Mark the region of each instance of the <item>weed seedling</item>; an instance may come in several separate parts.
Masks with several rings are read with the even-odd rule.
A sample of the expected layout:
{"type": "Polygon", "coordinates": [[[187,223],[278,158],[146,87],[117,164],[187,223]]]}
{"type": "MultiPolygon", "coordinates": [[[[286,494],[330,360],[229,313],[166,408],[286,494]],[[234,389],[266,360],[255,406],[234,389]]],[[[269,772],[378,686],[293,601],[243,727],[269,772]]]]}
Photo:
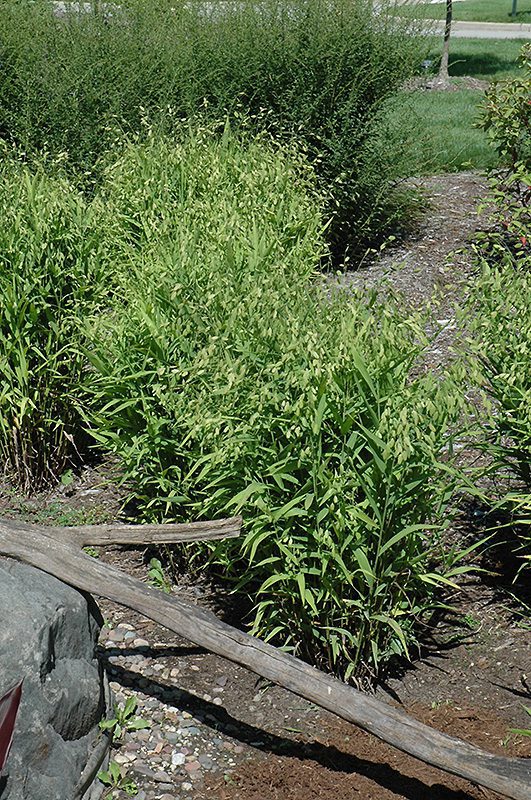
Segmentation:
{"type": "Polygon", "coordinates": [[[110,731],[114,740],[120,739],[124,732],[145,729],[150,727],[150,723],[142,718],[134,716],[137,706],[137,701],[135,697],[130,697],[122,708],[117,704],[114,705],[114,717],[100,722],[99,726],[102,731],[110,731]]]}
{"type": "Polygon", "coordinates": [[[159,589],[165,593],[170,594],[171,592],[171,583],[164,573],[160,560],[153,558],[150,561],[150,566],[148,573],[149,578],[148,583],[155,588],[159,589]]]}
{"type": "Polygon", "coordinates": [[[111,797],[116,790],[124,791],[127,795],[133,797],[138,793],[138,788],[136,783],[128,776],[125,768],[118,765],[115,761],[111,761],[108,770],[103,770],[98,773],[98,779],[105,785],[109,787],[109,791],[104,794],[104,799],[111,797]]]}
{"type": "Polygon", "coordinates": [[[89,546],[85,546],[87,547],[83,547],[83,552],[88,555],[94,558],[99,558],[99,550],[96,548],[89,546]]]}
{"type": "Polygon", "coordinates": [[[481,621],[472,614],[465,614],[462,620],[463,624],[471,630],[476,632],[481,626],[481,621]]]}
{"type": "MultiPolygon", "coordinates": [[[[509,733],[522,736],[531,736],[531,729],[510,729],[509,733]]],[[[531,716],[531,706],[525,706],[523,707],[527,714],[531,716]]]]}

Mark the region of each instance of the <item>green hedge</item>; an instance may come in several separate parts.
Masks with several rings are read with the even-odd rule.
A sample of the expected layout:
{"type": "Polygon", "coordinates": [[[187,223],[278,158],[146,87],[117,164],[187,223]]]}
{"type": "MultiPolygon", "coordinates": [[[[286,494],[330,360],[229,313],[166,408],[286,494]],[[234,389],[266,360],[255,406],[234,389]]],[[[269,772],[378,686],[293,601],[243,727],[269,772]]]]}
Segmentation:
{"type": "Polygon", "coordinates": [[[228,114],[255,129],[266,128],[282,138],[296,138],[306,148],[329,199],[328,208],[333,217],[328,236],[338,256],[373,239],[389,221],[396,209],[390,195],[389,180],[393,175],[393,153],[374,152],[374,126],[383,100],[395,91],[421,60],[415,36],[407,35],[407,26],[382,11],[376,21],[366,0],[299,0],[295,5],[276,0],[230,3],[198,0],[130,0],[116,5],[100,3],[100,13],[78,13],[74,2],[69,13],[58,19],[49,0],[0,2],[0,32],[2,71],[0,86],[0,134],[28,151],[43,150],[61,156],[86,171],[116,139],[117,129],[136,133],[146,120],[172,130],[176,120],[202,114],[217,120],[228,114]]]}

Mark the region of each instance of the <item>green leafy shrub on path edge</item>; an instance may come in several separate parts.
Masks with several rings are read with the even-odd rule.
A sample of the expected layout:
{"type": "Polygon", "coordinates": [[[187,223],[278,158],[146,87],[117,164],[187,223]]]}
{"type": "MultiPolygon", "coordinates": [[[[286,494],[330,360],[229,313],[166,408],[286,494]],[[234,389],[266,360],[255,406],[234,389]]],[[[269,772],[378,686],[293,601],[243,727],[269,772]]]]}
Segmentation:
{"type": "Polygon", "coordinates": [[[477,384],[484,388],[489,399],[480,414],[484,429],[478,444],[491,458],[490,470],[518,482],[501,498],[485,498],[508,510],[523,532],[515,554],[522,559],[522,569],[531,565],[531,537],[527,532],[531,523],[531,146],[529,140],[529,127],[531,123],[531,45],[522,47],[522,72],[515,78],[497,83],[486,93],[483,111],[483,125],[500,156],[500,166],[491,171],[489,196],[484,206],[490,210],[493,229],[478,236],[475,251],[478,272],[470,289],[469,300],[465,309],[473,359],[471,363],[477,384]]]}

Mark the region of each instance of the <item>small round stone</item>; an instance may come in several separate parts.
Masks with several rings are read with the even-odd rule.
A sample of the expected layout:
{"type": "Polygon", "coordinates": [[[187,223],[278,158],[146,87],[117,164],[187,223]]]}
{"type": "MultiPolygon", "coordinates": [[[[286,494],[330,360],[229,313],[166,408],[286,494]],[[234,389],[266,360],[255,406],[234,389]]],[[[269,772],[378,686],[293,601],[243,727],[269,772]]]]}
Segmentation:
{"type": "Polygon", "coordinates": [[[117,629],[108,632],[107,637],[109,641],[114,642],[122,642],[125,637],[125,631],[117,629]]]}
{"type": "Polygon", "coordinates": [[[157,771],[153,776],[153,780],[160,783],[171,783],[171,776],[168,774],[162,771],[157,771]]]}

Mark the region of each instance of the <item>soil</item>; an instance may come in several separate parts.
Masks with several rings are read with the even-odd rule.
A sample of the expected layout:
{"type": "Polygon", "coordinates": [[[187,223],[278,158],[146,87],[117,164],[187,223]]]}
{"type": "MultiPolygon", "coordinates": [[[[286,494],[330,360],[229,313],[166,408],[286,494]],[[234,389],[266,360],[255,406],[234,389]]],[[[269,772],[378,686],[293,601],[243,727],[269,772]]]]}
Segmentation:
{"type": "Polygon", "coordinates": [[[465,249],[475,234],[485,226],[487,220],[477,212],[479,201],[486,195],[487,183],[484,177],[474,172],[457,173],[410,179],[407,185],[422,194],[428,207],[420,226],[402,242],[383,251],[382,255],[357,271],[344,273],[338,279],[341,286],[363,291],[389,288],[401,294],[406,304],[420,307],[434,296],[441,302],[440,311],[450,311],[472,271],[471,260],[465,249]]]}
{"type": "MultiPolygon", "coordinates": [[[[365,800],[396,800],[401,797],[410,800],[425,800],[428,796],[436,800],[465,800],[495,798],[495,794],[470,785],[465,781],[447,775],[389,747],[357,728],[339,723],[329,723],[317,740],[305,746],[300,754],[251,761],[239,769],[229,784],[213,783],[211,796],[224,800],[309,800],[358,798],[365,800]]],[[[409,706],[409,712],[420,720],[447,733],[470,741],[492,751],[507,754],[499,740],[499,719],[484,712],[471,708],[449,705],[430,710],[418,705],[409,706]]],[[[530,755],[530,748],[518,747],[512,751],[513,755],[530,755]]]]}
{"type": "MultiPolygon", "coordinates": [[[[166,744],[152,744],[129,757],[144,799],[190,797],[196,800],[303,800],[357,798],[365,800],[452,800],[493,799],[498,796],[419,762],[282,689],[265,683],[248,671],[179,640],[168,631],[106,600],[100,603],[108,627],[102,632],[102,657],[114,685],[137,696],[142,707],[159,715],[158,732],[173,719],[174,727],[192,722],[196,738],[195,761],[188,761],[189,779],[172,772],[166,784],[157,784],[155,769],[159,768],[166,744]]],[[[518,587],[504,585],[495,575],[470,578],[450,600],[455,610],[433,623],[412,663],[399,663],[375,691],[381,698],[404,709],[426,723],[498,754],[531,757],[531,738],[508,733],[510,728],[531,728],[531,720],[523,707],[530,704],[531,658],[531,626],[525,605],[513,598],[518,587]]],[[[436,293],[440,296],[436,313],[440,332],[431,350],[432,367],[444,365],[452,339],[453,304],[460,296],[473,268],[465,247],[481,223],[475,208],[485,189],[485,181],[473,172],[415,180],[431,205],[417,233],[357,273],[340,276],[341,287],[361,289],[391,287],[404,294],[406,304],[419,305],[436,293]]],[[[25,500],[6,490],[0,494],[0,514],[51,524],[110,521],[119,515],[120,495],[101,470],[93,467],[51,493],[25,500]]],[[[192,582],[183,574],[172,589],[176,595],[200,604],[233,621],[240,611],[231,607],[231,598],[204,579],[192,582]]],[[[97,557],[146,581],[150,554],[145,549],[115,548],[100,550],[97,557]]],[[[470,520],[463,518],[455,535],[465,535],[470,520]]],[[[123,764],[136,744],[131,738],[126,743],[123,764]]]]}

